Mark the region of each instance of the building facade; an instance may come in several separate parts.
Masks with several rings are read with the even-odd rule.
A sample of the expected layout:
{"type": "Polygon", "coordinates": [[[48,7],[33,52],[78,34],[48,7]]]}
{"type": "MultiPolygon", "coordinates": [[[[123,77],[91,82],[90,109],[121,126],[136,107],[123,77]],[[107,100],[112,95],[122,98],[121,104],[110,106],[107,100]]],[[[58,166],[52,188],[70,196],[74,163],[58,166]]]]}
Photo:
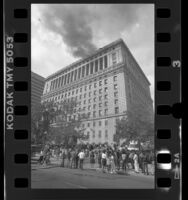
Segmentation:
{"type": "Polygon", "coordinates": [[[33,72],[31,72],[31,105],[32,107],[36,105],[41,103],[41,97],[43,93],[45,81],[45,78],[33,72]]]}
{"type": "Polygon", "coordinates": [[[150,93],[150,84],[148,80],[134,58],[122,39],[120,39],[98,50],[91,55],[84,59],[82,59],[53,74],[46,79],[42,98],[42,102],[47,102],[52,101],[59,102],[65,99],[75,99],[78,103],[77,111],[82,110],[82,112],[88,115],[88,119],[83,121],[82,125],[85,129],[85,133],[89,135],[88,143],[105,143],[103,142],[113,143],[113,139],[116,129],[115,127],[117,119],[125,115],[126,111],[132,108],[135,104],[139,104],[143,109],[147,111],[148,115],[153,116],[153,104],[150,93]]]}

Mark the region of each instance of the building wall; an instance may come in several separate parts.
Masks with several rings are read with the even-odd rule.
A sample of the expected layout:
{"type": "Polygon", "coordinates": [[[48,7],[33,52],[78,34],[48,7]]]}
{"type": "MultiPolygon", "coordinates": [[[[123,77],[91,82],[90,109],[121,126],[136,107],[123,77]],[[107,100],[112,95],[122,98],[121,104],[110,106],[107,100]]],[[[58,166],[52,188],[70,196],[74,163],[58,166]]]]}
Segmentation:
{"type": "Polygon", "coordinates": [[[37,74],[33,72],[31,72],[31,105],[33,106],[37,104],[40,104],[41,102],[41,97],[43,93],[44,86],[45,80],[42,76],[40,76],[37,74]]]}
{"type": "Polygon", "coordinates": [[[149,84],[147,79],[122,40],[118,40],[118,41],[106,46],[93,55],[87,58],[77,62],[54,74],[48,77],[46,80],[42,98],[42,102],[52,101],[59,102],[65,99],[74,99],[78,102],[77,111],[85,110],[82,113],[90,114],[87,120],[83,121],[82,125],[85,130],[85,134],[89,134],[89,142],[101,143],[105,142],[112,143],[115,130],[116,119],[124,115],[126,111],[137,103],[142,105],[145,109],[152,108],[152,103],[150,95],[149,84]]]}

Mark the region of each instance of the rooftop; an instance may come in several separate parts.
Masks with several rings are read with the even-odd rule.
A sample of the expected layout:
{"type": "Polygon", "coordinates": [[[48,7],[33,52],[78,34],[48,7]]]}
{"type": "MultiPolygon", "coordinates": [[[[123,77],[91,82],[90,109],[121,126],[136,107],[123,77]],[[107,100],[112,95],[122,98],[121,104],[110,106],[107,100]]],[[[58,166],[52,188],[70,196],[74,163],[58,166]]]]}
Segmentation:
{"type": "Polygon", "coordinates": [[[118,44],[119,43],[124,43],[122,39],[121,38],[109,44],[104,46],[105,47],[100,48],[97,50],[92,54],[91,55],[84,58],[79,59],[78,61],[74,62],[67,66],[62,69],[59,70],[47,77],[46,79],[47,81],[50,77],[51,78],[56,75],[64,71],[69,68],[73,67],[73,66],[78,64],[84,61],[85,60],[89,59],[100,53],[108,48],[109,48],[118,44]]]}

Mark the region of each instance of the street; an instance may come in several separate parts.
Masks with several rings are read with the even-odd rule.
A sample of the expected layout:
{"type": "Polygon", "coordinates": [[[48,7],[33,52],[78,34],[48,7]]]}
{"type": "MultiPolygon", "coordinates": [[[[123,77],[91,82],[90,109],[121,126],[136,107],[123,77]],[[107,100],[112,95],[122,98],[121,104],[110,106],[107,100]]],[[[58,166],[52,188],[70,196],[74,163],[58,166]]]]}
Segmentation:
{"type": "Polygon", "coordinates": [[[154,176],[146,176],[142,174],[135,174],[132,172],[127,175],[111,174],[107,173],[103,173],[100,171],[90,169],[86,169],[82,170],[78,169],[60,168],[62,167],[57,167],[43,168],[38,168],[32,169],[32,188],[59,188],[65,189],[70,188],[77,189],[75,188],[82,189],[91,189],[91,188],[95,189],[99,188],[104,189],[102,188],[117,189],[154,189],[154,176]]]}

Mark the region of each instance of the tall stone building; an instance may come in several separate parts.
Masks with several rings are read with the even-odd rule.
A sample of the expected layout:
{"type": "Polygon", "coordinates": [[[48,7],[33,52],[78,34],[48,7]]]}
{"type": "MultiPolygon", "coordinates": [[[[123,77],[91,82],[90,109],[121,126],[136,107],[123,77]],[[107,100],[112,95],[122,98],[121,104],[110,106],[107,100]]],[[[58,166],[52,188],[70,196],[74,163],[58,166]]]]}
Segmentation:
{"type": "Polygon", "coordinates": [[[98,50],[91,55],[74,63],[51,75],[45,80],[45,85],[42,98],[42,102],[46,102],[53,101],[57,102],[65,99],[74,98],[78,103],[77,111],[81,110],[88,115],[88,119],[83,121],[82,125],[85,129],[85,133],[89,135],[88,143],[102,143],[106,142],[111,143],[113,142],[113,136],[116,130],[115,129],[116,119],[124,116],[126,111],[130,109],[135,105],[139,105],[147,112],[149,116],[153,117],[153,104],[150,93],[150,84],[148,80],[126,45],[122,39],[120,39],[98,50]]]}
{"type": "Polygon", "coordinates": [[[33,72],[31,72],[31,105],[32,107],[36,105],[41,103],[41,97],[43,93],[44,88],[45,78],[33,72]]]}

